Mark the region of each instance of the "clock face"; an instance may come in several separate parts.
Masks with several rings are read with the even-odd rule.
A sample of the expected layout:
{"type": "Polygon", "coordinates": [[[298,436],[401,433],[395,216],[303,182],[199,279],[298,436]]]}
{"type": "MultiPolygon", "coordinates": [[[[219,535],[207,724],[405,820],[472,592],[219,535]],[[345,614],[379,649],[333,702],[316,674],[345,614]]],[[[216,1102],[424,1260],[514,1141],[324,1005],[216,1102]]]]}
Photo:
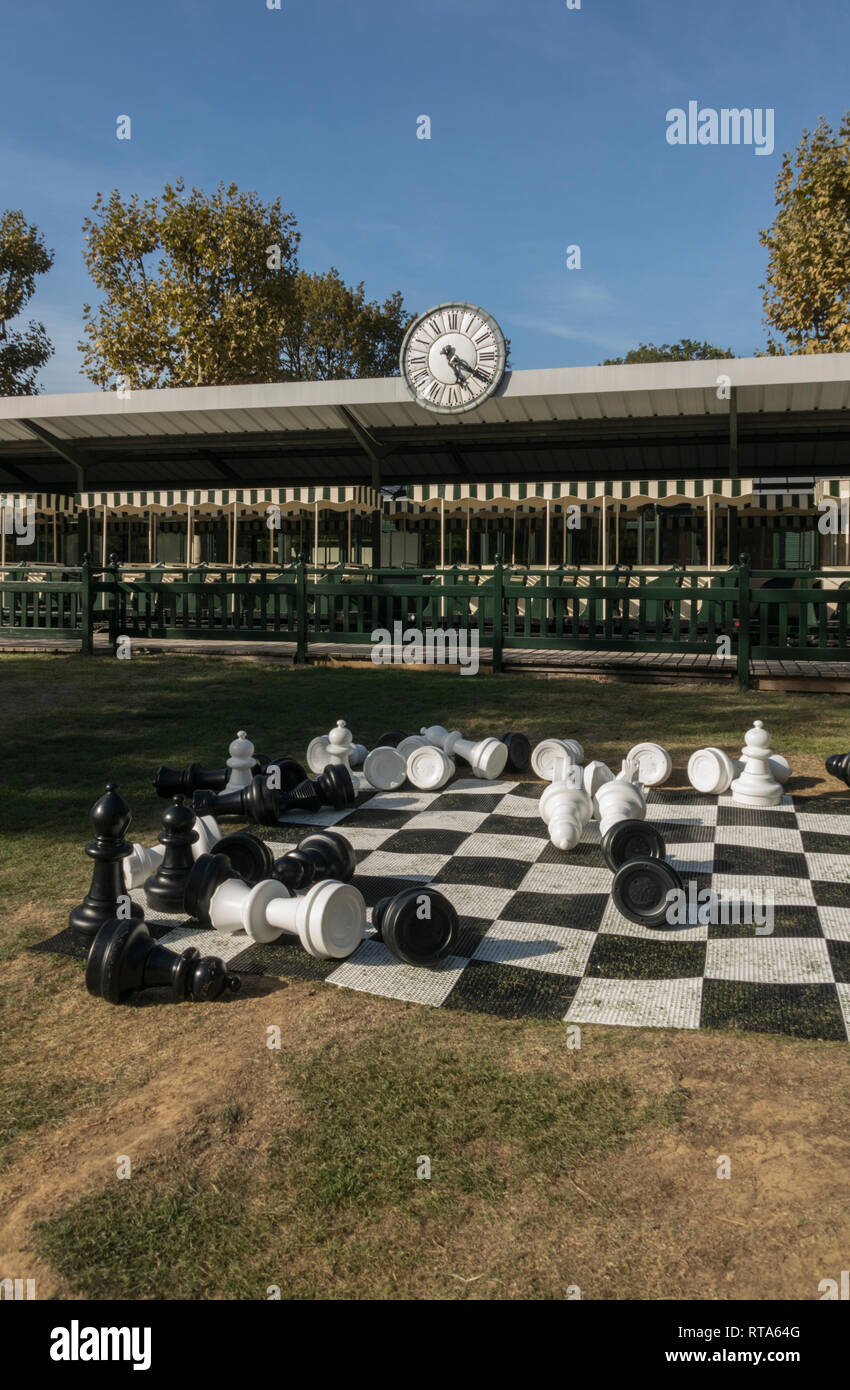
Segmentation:
{"type": "Polygon", "coordinates": [[[401,373],[411,394],[419,404],[433,411],[445,413],[459,413],[472,409],[495,392],[503,379],[506,363],[505,340],[496,321],[479,307],[462,302],[440,304],[418,318],[407,331],[400,353],[401,373]]]}

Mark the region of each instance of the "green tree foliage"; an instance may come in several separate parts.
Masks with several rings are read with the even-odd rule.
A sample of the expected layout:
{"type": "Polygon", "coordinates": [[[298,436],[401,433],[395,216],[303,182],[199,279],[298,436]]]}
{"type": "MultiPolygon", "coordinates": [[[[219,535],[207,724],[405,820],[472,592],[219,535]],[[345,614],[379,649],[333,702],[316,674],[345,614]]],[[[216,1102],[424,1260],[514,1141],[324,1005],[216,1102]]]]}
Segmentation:
{"type": "Polygon", "coordinates": [[[37,373],[55,351],[41,322],[30,321],[23,329],[9,329],[8,322],[18,316],[35,292],[36,277],[47,272],[53,264],[54,256],[46,247],[36,227],[27,224],[21,210],[6,210],[0,217],[0,396],[30,395],[38,392],[37,373]]]}
{"type": "Polygon", "coordinates": [[[706,342],[698,342],[688,339],[684,339],[673,345],[642,344],[620,358],[607,359],[600,365],[626,365],[674,361],[687,361],[729,359],[736,356],[731,349],[721,349],[706,342]]]}
{"type": "Polygon", "coordinates": [[[80,345],[87,377],[106,390],[121,383],[133,388],[244,383],[382,375],[396,371],[400,343],[411,316],[404,311],[401,294],[394,294],[382,305],[366,302],[363,286],[347,287],[335,269],[319,275],[301,270],[296,259],[300,238],[294,215],[283,210],[279,199],[266,204],[255,194],[220,184],[212,196],[179,181],[143,204],[136,195],[126,200],[115,190],[107,201],[99,194],[84,227],[87,267],[103,298],[97,309],[84,305],[85,339],[80,345]]]}
{"type": "Polygon", "coordinates": [[[760,286],[764,293],[765,323],[780,336],[768,338],[768,354],[850,351],[850,111],[846,112],[837,134],[822,116],[813,134],[805,130],[794,155],[785,153],[776,183],[777,214],[771,226],[760,232],[760,242],[769,252],[766,282],[760,286]]]}

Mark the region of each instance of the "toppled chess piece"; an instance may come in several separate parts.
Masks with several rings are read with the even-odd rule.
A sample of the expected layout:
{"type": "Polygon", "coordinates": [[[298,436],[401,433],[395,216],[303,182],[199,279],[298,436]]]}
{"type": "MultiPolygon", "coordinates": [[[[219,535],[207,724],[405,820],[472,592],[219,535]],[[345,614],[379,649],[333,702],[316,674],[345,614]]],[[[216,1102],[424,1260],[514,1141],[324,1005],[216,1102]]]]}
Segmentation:
{"type": "Polygon", "coordinates": [[[377,739],[373,745],[375,748],[382,747],[397,747],[408,735],[401,731],[395,730],[387,731],[377,739]]]}
{"type": "MultiPolygon", "coordinates": [[[[419,748],[431,746],[421,735],[415,734],[407,736],[398,742],[396,746],[396,750],[406,761],[409,757],[411,752],[419,748]]],[[[380,744],[376,744],[376,748],[380,746],[380,744]]]]}
{"type": "Polygon", "coordinates": [[[96,838],[86,846],[85,852],[95,863],[89,890],[82,902],[70,912],[68,921],[74,939],[83,944],[90,944],[104,923],[124,913],[135,920],[144,917],[143,909],[135,903],[129,903],[123,877],[123,861],[132,854],[132,845],[124,838],[132,819],[130,808],[118,792],[117,784],[109,782],[105,793],[91,809],[90,815],[96,838]]]}
{"type": "Polygon", "coordinates": [[[733,800],[736,804],[753,807],[772,806],[779,804],[782,797],[782,787],[770,770],[769,761],[772,750],[769,745],[769,734],[761,720],[755,720],[752,728],[748,731],[742,752],[743,770],[732,782],[730,789],[733,800]]]}
{"type": "MultiPolygon", "coordinates": [[[[123,874],[125,887],[129,890],[142,887],[147,879],[153,874],[161,863],[165,852],[164,846],[159,843],[149,848],[133,842],[131,855],[123,861],[123,874]]],[[[212,851],[213,847],[221,838],[220,829],[212,816],[196,817],[195,827],[198,837],[192,846],[193,858],[212,851]]]]}
{"type": "Polygon", "coordinates": [[[345,766],[331,764],[315,779],[305,779],[289,792],[280,795],[280,815],[289,811],[314,812],[326,806],[336,809],[343,809],[354,805],[356,801],[356,788],[349,771],[345,766]]]}
{"type": "Polygon", "coordinates": [[[222,960],[216,957],[201,957],[197,948],[189,948],[179,954],[155,942],[144,921],[114,918],[106,921],[96,935],[87,960],[85,978],[88,992],[117,1005],[133,993],[154,986],[169,988],[173,1002],[182,1000],[209,1001],[217,999],[227,990],[235,992],[240,988],[239,976],[228,972],[222,960]]]}
{"type": "Polygon", "coordinates": [[[387,746],[377,747],[367,754],[363,763],[363,775],[368,784],[377,790],[395,790],[402,786],[407,776],[406,759],[399,750],[387,746]]]}
{"type": "Polygon", "coordinates": [[[248,831],[236,831],[222,837],[206,852],[220,856],[225,856],[242,879],[249,883],[254,884],[265,878],[271,877],[274,866],[274,856],[267,843],[248,831]]]}
{"type": "Polygon", "coordinates": [[[636,762],[638,770],[638,780],[641,785],[647,788],[663,785],[669,778],[672,772],[673,764],[671,755],[660,744],[645,742],[634,746],[626,756],[626,762],[636,762]]]}
{"type": "MultiPolygon", "coordinates": [[[[233,788],[230,783],[231,770],[229,766],[213,770],[204,770],[197,762],[191,762],[183,771],[163,766],[157,769],[154,781],[155,792],[160,798],[170,800],[174,795],[181,794],[190,797],[198,790],[222,791],[233,788]]],[[[306,771],[290,756],[279,756],[273,759],[261,754],[254,754],[252,775],[267,774],[274,768],[278,768],[277,777],[280,790],[289,790],[306,776],[306,771]]]]}
{"type": "Polygon", "coordinates": [[[514,772],[522,772],[527,771],[530,765],[532,752],[530,742],[526,735],[519,732],[509,732],[501,736],[501,740],[506,746],[508,750],[508,757],[506,765],[506,770],[514,772]]]}
{"type": "Polygon", "coordinates": [[[282,883],[292,892],[300,891],[319,881],[330,880],[345,883],[350,882],[354,875],[357,865],[356,855],[349,841],[339,833],[328,829],[312,833],[301,840],[293,850],[288,851],[274,862],[269,876],[282,883]]]}
{"type": "Polygon", "coordinates": [[[593,760],[584,768],[582,781],[584,789],[592,799],[593,815],[597,820],[600,816],[597,795],[601,787],[615,780],[615,775],[607,765],[598,760],[593,760]]]}
{"type": "Polygon", "coordinates": [[[683,892],[682,880],[676,871],[664,859],[646,858],[635,858],[627,861],[616,872],[612,887],[612,895],[614,903],[619,912],[630,921],[646,927],[661,928],[668,924],[668,914],[673,900],[672,895],[683,892]]]}
{"type": "Polygon", "coordinates": [[[578,740],[550,738],[543,740],[536,745],[531,754],[531,766],[536,775],[543,780],[554,780],[560,759],[566,755],[572,764],[579,766],[584,762],[584,751],[578,740]]]}
{"type": "Polygon", "coordinates": [[[612,779],[599,787],[596,793],[600,834],[603,838],[610,827],[621,821],[629,819],[644,820],[646,815],[646,801],[639,787],[629,781],[612,779]]]}
{"type": "Polygon", "coordinates": [[[688,780],[694,789],[706,795],[724,794],[728,790],[736,774],[736,768],[729,756],[721,749],[711,746],[694,751],[689,760],[687,770],[688,780]]]}
{"type": "Polygon", "coordinates": [[[188,878],[184,905],[187,915],[220,932],[231,935],[243,929],[255,942],[270,942],[285,933],[297,936],[304,950],[315,957],[341,959],[351,954],[363,938],[366,921],[366,907],[362,894],[351,884],[325,880],[316,883],[301,897],[292,897],[284,884],[275,879],[262,880],[253,886],[241,880],[225,856],[210,855],[198,858],[188,878]]]}
{"type": "Polygon", "coordinates": [[[832,776],[850,786],[850,752],[840,755],[833,755],[827,758],[825,765],[827,772],[832,776]]]}
{"type": "Polygon", "coordinates": [[[406,766],[406,776],[415,788],[422,790],[436,790],[444,786],[455,773],[455,765],[451,758],[440,748],[426,742],[420,747],[414,749],[408,756],[406,766]]]}
{"type": "Polygon", "coordinates": [[[278,823],[283,799],[286,794],[270,786],[264,774],[257,774],[247,787],[217,792],[202,790],[194,793],[192,806],[196,814],[211,814],[217,817],[237,817],[257,823],[274,825],[278,823]]]}
{"type": "Polygon", "coordinates": [[[181,912],[186,881],[194,861],[193,846],[199,839],[195,826],[195,816],[190,806],[186,805],[182,795],[177,795],[163,813],[163,830],[158,840],[164,848],[163,858],[144,885],[145,896],[149,909],[168,914],[181,912]]]}
{"type": "Polygon", "coordinates": [[[609,826],[601,840],[601,849],[607,865],[615,873],[626,863],[635,859],[665,859],[666,847],[662,836],[653,823],[640,819],[623,819],[615,822],[609,826]]]}
{"type": "Polygon", "coordinates": [[[508,759],[508,747],[498,739],[491,737],[485,738],[476,743],[466,739],[456,730],[449,732],[440,725],[421,729],[421,735],[430,743],[443,750],[450,759],[460,757],[471,766],[475,776],[484,780],[496,780],[503,774],[508,759]]]}
{"type": "Polygon", "coordinates": [[[417,885],[382,900],[373,908],[372,923],[378,938],[397,959],[405,963],[420,966],[435,964],[456,949],[459,932],[459,919],[454,906],[438,891],[424,885],[417,885]]]}
{"type": "Polygon", "coordinates": [[[540,799],[538,809],[542,820],[547,824],[551,843],[560,850],[568,851],[574,848],[579,842],[592,814],[591,798],[584,790],[566,781],[553,781],[546,787],[540,799]]]}

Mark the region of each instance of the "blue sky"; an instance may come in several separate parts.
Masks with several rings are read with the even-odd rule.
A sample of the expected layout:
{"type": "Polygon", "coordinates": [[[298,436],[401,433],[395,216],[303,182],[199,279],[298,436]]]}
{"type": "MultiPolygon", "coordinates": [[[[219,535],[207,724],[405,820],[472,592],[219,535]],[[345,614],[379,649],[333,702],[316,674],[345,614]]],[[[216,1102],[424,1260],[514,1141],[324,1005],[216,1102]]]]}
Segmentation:
{"type": "Polygon", "coordinates": [[[204,189],[231,180],[295,211],[302,235],[300,262],[309,269],[337,268],[379,300],[399,288],[411,310],[454,298],[478,302],[494,315],[512,341],[512,364],[518,368],[593,364],[647,340],[708,339],[746,356],[765,345],[760,291],[766,262],[757,234],[774,216],[774,184],[781,157],[822,114],[835,126],[849,104],[850,8],[836,0],[582,0],[578,11],[557,0],[283,0],[281,11],[269,11],[264,0],[84,0],[82,4],[0,2],[0,207],[19,208],[41,228],[57,259],[29,309],[44,322],[58,352],[41,376],[46,391],[92,390],[80,371],[81,307],[94,293],[83,263],[81,225],[98,191],[151,196],[179,175],[204,189]],[[665,113],[692,100],[704,107],[774,108],[776,151],[768,158],[745,146],[670,146],[665,113]],[[569,244],[581,246],[582,270],[565,269],[569,244]],[[132,117],[132,140],[115,139],[119,115],[132,117]],[[420,115],[431,117],[432,139],[415,137],[420,115]]]}

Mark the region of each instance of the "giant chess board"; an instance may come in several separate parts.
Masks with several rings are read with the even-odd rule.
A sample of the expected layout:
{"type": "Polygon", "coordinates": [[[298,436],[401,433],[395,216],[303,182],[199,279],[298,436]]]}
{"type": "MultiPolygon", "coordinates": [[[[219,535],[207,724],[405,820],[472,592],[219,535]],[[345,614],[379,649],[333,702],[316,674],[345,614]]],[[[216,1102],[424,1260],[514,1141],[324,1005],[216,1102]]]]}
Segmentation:
{"type": "MultiPolygon", "coordinates": [[[[400,964],[370,932],[353,956],[342,962],[314,959],[289,937],[260,946],[241,933],[227,937],[176,918],[147,919],[155,935],[177,950],[196,944],[204,954],[220,955],[237,973],[320,979],[333,986],[424,1005],[517,1018],[532,1016],[577,1023],[672,1028],[734,1028],[844,1041],[850,1036],[850,797],[845,793],[796,806],[787,794],[776,808],[751,810],[736,806],[729,795],[714,797],[662,787],[648,794],[647,818],[657,824],[667,843],[667,858],[685,882],[748,902],[772,894],[774,930],[767,935],[746,921],[648,929],[624,919],[611,899],[612,875],[601,854],[598,824],[590,822],[578,847],[567,854],[552,847],[538,812],[540,782],[502,780],[496,783],[460,778],[439,792],[402,791],[371,794],[350,811],[323,810],[276,829],[258,829],[280,854],[316,825],[339,827],[355,848],[359,866],[354,881],[370,905],[410,884],[431,883],[454,904],[461,921],[458,951],[431,969],[400,964]]],[[[144,905],[141,889],[132,896],[144,905]]]]}

